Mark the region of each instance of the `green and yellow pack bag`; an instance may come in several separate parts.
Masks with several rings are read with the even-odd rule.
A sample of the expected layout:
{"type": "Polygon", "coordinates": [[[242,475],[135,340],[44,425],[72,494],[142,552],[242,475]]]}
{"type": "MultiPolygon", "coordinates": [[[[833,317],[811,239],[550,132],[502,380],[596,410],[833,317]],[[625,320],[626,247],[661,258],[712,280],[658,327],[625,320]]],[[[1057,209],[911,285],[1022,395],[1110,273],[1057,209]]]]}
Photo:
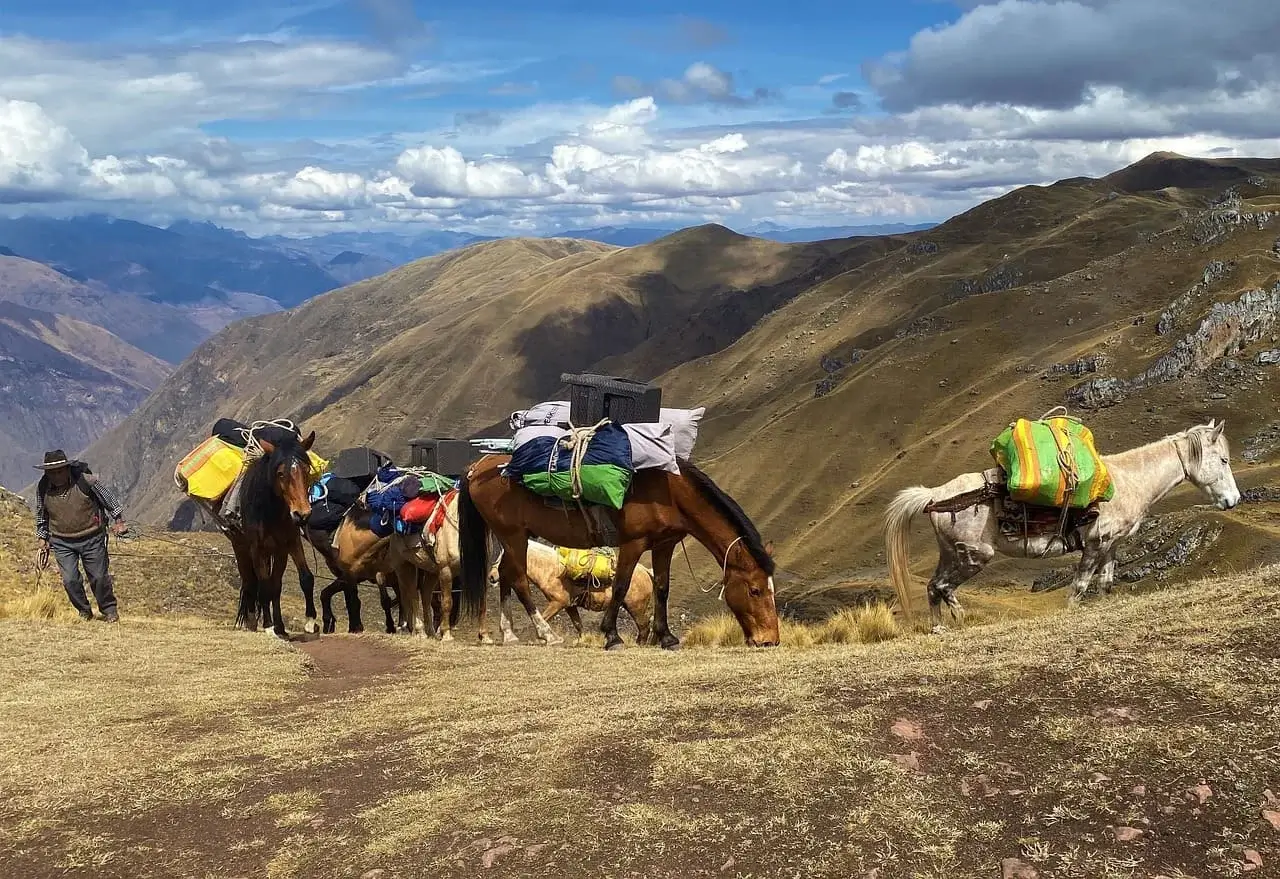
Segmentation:
{"type": "Polygon", "coordinates": [[[1106,466],[1095,448],[1092,432],[1077,419],[1064,415],[1036,420],[1018,419],[992,442],[991,451],[996,463],[1005,471],[1010,498],[1016,502],[1039,506],[1084,508],[1097,501],[1111,500],[1114,494],[1114,486],[1106,466]]]}

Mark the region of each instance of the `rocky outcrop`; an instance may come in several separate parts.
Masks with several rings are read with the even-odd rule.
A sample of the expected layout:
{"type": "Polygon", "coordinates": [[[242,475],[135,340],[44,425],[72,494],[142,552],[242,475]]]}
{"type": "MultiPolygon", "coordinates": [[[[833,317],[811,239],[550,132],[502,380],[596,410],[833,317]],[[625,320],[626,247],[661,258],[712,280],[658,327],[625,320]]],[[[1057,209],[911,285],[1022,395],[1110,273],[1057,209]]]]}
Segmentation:
{"type": "Polygon", "coordinates": [[[1191,218],[1187,226],[1190,237],[1194,243],[1202,245],[1214,243],[1223,239],[1236,229],[1245,226],[1251,226],[1259,230],[1267,229],[1280,216],[1280,212],[1274,211],[1252,212],[1246,210],[1238,190],[1234,186],[1222,194],[1209,209],[1191,218]]]}
{"type": "Polygon", "coordinates": [[[1124,401],[1127,395],[1128,383],[1120,379],[1109,377],[1101,377],[1086,381],[1069,389],[1064,396],[1068,406],[1089,410],[1108,408],[1124,401]]]}
{"type": "Polygon", "coordinates": [[[940,247],[936,242],[930,241],[917,241],[910,244],[906,247],[906,252],[911,255],[934,255],[940,252],[940,247]]]}
{"type": "Polygon", "coordinates": [[[957,300],[980,294],[997,292],[1012,289],[1021,285],[1025,278],[1025,273],[1020,267],[1010,263],[1002,263],[989,271],[979,279],[960,279],[952,284],[947,295],[950,300],[957,300]]]}
{"type": "Polygon", "coordinates": [[[863,349],[853,349],[846,357],[832,354],[823,355],[820,360],[820,367],[826,375],[815,385],[814,398],[820,398],[827,395],[837,386],[844,376],[844,371],[861,360],[865,353],[863,349]]]}
{"type": "Polygon", "coordinates": [[[1041,374],[1041,380],[1054,381],[1067,377],[1075,377],[1099,372],[1108,362],[1108,358],[1101,354],[1092,354],[1072,361],[1052,365],[1041,374]]]}
{"type": "Polygon", "coordinates": [[[1280,320],[1280,282],[1269,290],[1257,289],[1246,290],[1236,301],[1216,303],[1194,332],[1185,336],[1168,352],[1160,357],[1146,370],[1132,379],[1097,378],[1071,388],[1066,395],[1068,404],[1087,409],[1105,408],[1122,401],[1129,392],[1203,373],[1221,358],[1237,354],[1246,346],[1271,335],[1280,320]]]}
{"type": "Polygon", "coordinates": [[[1204,269],[1201,280],[1174,301],[1160,316],[1156,329],[1157,335],[1167,335],[1175,329],[1180,318],[1194,302],[1214,284],[1228,276],[1235,267],[1235,261],[1212,260],[1204,269]]]}
{"type": "MultiPolygon", "coordinates": [[[[1150,518],[1141,527],[1137,536],[1118,546],[1116,580],[1120,583],[1135,583],[1150,579],[1161,582],[1177,569],[1192,564],[1221,538],[1223,527],[1220,523],[1199,521],[1185,522],[1185,516],[1150,518]]],[[[1060,569],[1048,572],[1036,578],[1032,586],[1032,592],[1049,591],[1069,586],[1075,571],[1060,569]]]]}

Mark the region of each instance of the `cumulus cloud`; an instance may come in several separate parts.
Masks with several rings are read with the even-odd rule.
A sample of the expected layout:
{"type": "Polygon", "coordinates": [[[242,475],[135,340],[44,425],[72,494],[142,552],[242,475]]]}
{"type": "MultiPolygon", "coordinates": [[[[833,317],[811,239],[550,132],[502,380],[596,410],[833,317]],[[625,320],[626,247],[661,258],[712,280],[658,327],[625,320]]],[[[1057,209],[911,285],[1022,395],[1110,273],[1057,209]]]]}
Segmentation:
{"type": "Polygon", "coordinates": [[[616,93],[625,96],[651,95],[660,99],[680,104],[705,103],[743,106],[767,100],[776,96],[772,90],[760,86],[747,94],[740,94],[736,89],[732,74],[705,62],[696,62],[688,67],[679,79],[662,79],[655,82],[647,82],[632,76],[620,75],[613,78],[613,86],[616,93]]]}
{"type": "Polygon", "coordinates": [[[1274,86],[1280,77],[1280,4],[1267,0],[1002,0],[978,3],[951,25],[917,32],[906,50],[865,64],[864,75],[889,110],[900,111],[947,104],[974,105],[989,103],[1062,110],[1083,103],[1094,88],[1113,87],[1145,99],[1186,100],[1189,96],[1216,93],[1238,95],[1274,86]]]}
{"type": "Polygon", "coordinates": [[[76,184],[74,180],[86,170],[89,155],[67,129],[53,121],[38,104],[16,100],[0,100],[0,201],[12,203],[49,200],[60,196],[76,184]]]}

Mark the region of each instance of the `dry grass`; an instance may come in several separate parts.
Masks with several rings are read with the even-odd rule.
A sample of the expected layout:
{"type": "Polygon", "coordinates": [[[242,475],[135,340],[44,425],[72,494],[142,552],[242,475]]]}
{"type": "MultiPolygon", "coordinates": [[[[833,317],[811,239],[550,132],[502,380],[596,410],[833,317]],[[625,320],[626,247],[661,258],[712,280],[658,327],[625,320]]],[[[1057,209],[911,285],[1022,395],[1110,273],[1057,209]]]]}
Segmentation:
{"type": "MultiPolygon", "coordinates": [[[[1280,785],[1280,641],[1271,622],[1280,611],[1280,569],[1096,603],[1075,614],[1052,613],[1063,598],[993,590],[966,595],[972,625],[940,637],[905,631],[882,603],[841,611],[819,625],[786,624],[780,650],[636,649],[606,655],[591,631],[584,640],[595,649],[482,648],[377,636],[327,636],[311,647],[314,662],[295,647],[208,621],[127,616],[116,627],[19,619],[0,623],[0,859],[14,875],[41,877],[74,867],[109,876],[265,875],[274,879],[356,876],[377,868],[398,876],[625,876],[836,876],[991,877],[1004,857],[1019,857],[1050,878],[1239,875],[1247,848],[1271,863],[1280,856],[1276,834],[1258,820],[1265,789],[1280,785]],[[406,666],[376,679],[353,676],[348,663],[372,656],[407,660],[406,666]],[[1112,826],[1144,828],[1138,843],[1117,843],[1112,826]],[[1214,791],[1203,805],[1186,797],[1202,780],[1214,791]]],[[[687,646],[730,645],[742,635],[730,618],[712,618],[682,632],[687,646]]],[[[160,595],[135,592],[134,602],[160,604],[160,595]]]]}

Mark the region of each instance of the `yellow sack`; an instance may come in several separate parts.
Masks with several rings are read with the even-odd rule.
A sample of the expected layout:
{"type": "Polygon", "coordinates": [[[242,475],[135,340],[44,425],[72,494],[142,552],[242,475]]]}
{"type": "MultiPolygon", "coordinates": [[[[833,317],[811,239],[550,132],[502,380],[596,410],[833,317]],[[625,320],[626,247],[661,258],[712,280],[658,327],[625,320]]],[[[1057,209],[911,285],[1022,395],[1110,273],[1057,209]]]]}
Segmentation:
{"type": "Polygon", "coordinates": [[[330,461],[323,458],[314,452],[309,450],[308,455],[310,463],[310,475],[309,486],[316,484],[325,473],[329,471],[330,465],[330,461]]]}
{"type": "Polygon", "coordinates": [[[560,559],[570,576],[575,579],[584,579],[593,578],[599,581],[612,581],[616,568],[616,556],[610,551],[603,549],[582,550],[559,547],[557,551],[560,559]]]}
{"type": "Polygon", "coordinates": [[[189,496],[210,500],[216,500],[222,497],[240,474],[244,463],[244,454],[242,450],[216,437],[209,437],[179,462],[175,470],[175,480],[189,496]]]}

